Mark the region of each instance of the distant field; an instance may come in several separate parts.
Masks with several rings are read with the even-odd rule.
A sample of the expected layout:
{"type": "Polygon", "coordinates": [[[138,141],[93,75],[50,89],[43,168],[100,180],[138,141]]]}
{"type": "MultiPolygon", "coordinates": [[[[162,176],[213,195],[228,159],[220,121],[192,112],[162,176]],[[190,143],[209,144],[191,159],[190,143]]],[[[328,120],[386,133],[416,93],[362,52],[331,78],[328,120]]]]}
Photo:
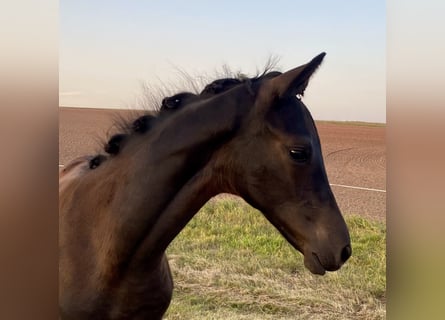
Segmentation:
{"type": "Polygon", "coordinates": [[[376,127],[386,127],[386,123],[376,123],[372,122],[352,121],[342,121],[324,120],[316,120],[316,123],[334,124],[341,125],[363,126],[376,127]]]}
{"type": "Polygon", "coordinates": [[[347,222],[351,232],[353,255],[338,272],[328,273],[322,277],[313,275],[303,267],[303,256],[292,248],[264,217],[241,200],[225,197],[211,200],[193,219],[169,247],[168,254],[174,277],[175,289],[172,303],[165,318],[170,320],[177,319],[384,319],[386,302],[386,254],[385,250],[386,232],[385,224],[354,215],[348,215],[347,222]]]}

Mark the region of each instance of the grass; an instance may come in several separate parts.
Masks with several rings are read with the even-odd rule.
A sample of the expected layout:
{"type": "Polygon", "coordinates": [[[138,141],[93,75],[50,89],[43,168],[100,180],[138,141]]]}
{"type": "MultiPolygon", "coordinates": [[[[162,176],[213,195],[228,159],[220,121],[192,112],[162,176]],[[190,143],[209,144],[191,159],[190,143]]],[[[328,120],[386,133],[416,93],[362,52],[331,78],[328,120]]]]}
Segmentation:
{"type": "Polygon", "coordinates": [[[291,247],[260,213],[241,200],[233,198],[211,199],[192,220],[171,245],[167,251],[174,279],[175,288],[172,302],[165,318],[169,320],[178,319],[384,319],[386,314],[386,253],[385,249],[386,229],[385,224],[367,220],[358,216],[350,216],[346,218],[351,234],[353,250],[353,255],[339,271],[327,274],[323,277],[313,275],[303,267],[303,256],[291,247]]]}

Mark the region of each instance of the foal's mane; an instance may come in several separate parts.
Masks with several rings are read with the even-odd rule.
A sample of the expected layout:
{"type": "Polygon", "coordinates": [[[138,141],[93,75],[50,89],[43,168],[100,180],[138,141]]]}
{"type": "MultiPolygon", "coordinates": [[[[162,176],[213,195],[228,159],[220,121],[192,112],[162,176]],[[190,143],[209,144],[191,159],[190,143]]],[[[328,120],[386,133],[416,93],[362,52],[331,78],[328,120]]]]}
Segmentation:
{"type": "Polygon", "coordinates": [[[97,154],[90,162],[90,168],[93,169],[108,158],[118,154],[122,145],[125,141],[133,136],[149,133],[152,129],[173,113],[179,112],[180,109],[186,108],[189,101],[196,101],[202,98],[208,98],[215,96],[239,85],[246,85],[248,90],[253,94],[253,85],[259,81],[266,77],[274,77],[282,72],[271,71],[277,63],[276,59],[269,58],[266,65],[261,73],[257,71],[256,75],[252,77],[248,77],[244,74],[240,72],[233,72],[227,66],[223,66],[222,72],[217,73],[217,78],[212,81],[207,81],[208,85],[203,85],[205,77],[194,78],[182,70],[178,70],[188,86],[189,91],[181,91],[169,96],[166,92],[171,92],[166,85],[154,87],[144,83],[142,87],[144,95],[141,101],[145,110],[138,111],[134,110],[129,111],[126,115],[115,113],[113,124],[107,133],[107,138],[100,141],[101,145],[101,149],[97,154]],[[198,82],[203,89],[199,90],[198,82]],[[103,155],[104,151],[108,156],[103,155]]]}

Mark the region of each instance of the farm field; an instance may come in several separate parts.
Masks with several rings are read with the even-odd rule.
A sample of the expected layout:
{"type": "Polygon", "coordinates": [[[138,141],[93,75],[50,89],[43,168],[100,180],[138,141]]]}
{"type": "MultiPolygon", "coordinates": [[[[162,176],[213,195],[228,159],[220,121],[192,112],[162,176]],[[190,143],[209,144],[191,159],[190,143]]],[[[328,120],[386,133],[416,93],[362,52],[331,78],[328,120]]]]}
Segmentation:
{"type": "MultiPolygon", "coordinates": [[[[384,319],[386,302],[386,224],[386,169],[385,126],[376,124],[317,121],[317,126],[321,140],[327,173],[338,203],[346,219],[351,232],[353,255],[340,271],[328,274],[322,277],[313,275],[303,267],[303,257],[290,246],[256,209],[252,208],[239,198],[230,196],[219,196],[208,202],[174,241],[167,251],[175,283],[174,298],[165,319],[384,319]]],[[[64,164],[77,156],[99,152],[106,137],[117,131],[110,129],[116,114],[132,120],[138,112],[97,109],[59,108],[59,164],[64,164]]]]}

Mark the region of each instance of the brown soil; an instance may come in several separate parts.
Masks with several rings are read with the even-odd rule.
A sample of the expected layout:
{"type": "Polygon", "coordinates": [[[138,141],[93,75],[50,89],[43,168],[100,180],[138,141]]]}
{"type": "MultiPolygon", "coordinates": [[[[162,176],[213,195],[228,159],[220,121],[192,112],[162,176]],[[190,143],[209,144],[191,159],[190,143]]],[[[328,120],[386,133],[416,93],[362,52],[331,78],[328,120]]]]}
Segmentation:
{"type": "MultiPolygon", "coordinates": [[[[321,141],[326,168],[330,183],[376,189],[386,190],[386,167],[385,126],[371,125],[360,123],[336,123],[324,122],[316,122],[321,141]]],[[[130,119],[135,118],[138,112],[99,109],[59,108],[59,163],[64,164],[78,156],[96,153],[102,149],[102,145],[110,132],[116,132],[117,128],[111,128],[117,116],[130,119]]],[[[345,214],[358,214],[384,222],[386,215],[386,193],[332,186],[333,191],[340,207],[345,214]]]]}

